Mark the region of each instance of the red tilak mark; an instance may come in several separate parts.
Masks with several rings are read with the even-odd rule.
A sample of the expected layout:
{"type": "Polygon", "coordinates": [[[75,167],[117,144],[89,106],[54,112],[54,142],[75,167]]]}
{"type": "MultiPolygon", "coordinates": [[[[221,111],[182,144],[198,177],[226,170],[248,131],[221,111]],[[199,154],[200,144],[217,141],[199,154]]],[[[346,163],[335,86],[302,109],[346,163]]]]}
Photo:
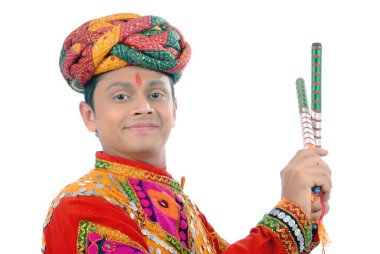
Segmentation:
{"type": "Polygon", "coordinates": [[[137,87],[141,87],[142,85],[142,80],[140,74],[137,72],[135,75],[135,82],[137,86],[137,87]]]}

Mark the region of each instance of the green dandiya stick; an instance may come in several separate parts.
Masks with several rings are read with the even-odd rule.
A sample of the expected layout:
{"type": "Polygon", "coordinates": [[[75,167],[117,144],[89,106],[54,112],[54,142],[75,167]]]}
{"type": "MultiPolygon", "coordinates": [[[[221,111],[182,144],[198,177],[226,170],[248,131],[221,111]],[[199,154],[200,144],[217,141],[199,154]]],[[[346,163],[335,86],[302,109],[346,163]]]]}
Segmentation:
{"type": "MultiPolygon", "coordinates": [[[[315,140],[313,127],[310,112],[309,106],[307,98],[305,85],[304,80],[305,79],[299,78],[296,81],[296,86],[298,102],[299,112],[302,131],[303,141],[305,149],[306,148],[311,148],[315,147],[315,140]]],[[[312,188],[312,190],[315,195],[319,195],[321,190],[320,187],[316,186],[312,188]]],[[[316,197],[313,197],[312,201],[314,201],[316,197]]]]}
{"type": "Polygon", "coordinates": [[[299,112],[303,139],[304,147],[308,148],[312,148],[315,144],[313,127],[312,124],[308,102],[306,94],[304,79],[300,78],[299,77],[296,81],[296,86],[298,102],[299,112]]]}
{"type": "Polygon", "coordinates": [[[321,100],[322,96],[322,85],[321,81],[322,67],[322,44],[317,42],[312,44],[312,78],[311,101],[311,118],[313,126],[315,141],[315,147],[321,147],[321,118],[322,104],[321,100]]]}
{"type": "MultiPolygon", "coordinates": [[[[307,99],[304,81],[301,77],[296,80],[297,92],[299,111],[301,121],[304,146],[307,148],[313,148],[314,146],[321,147],[321,80],[322,48],[320,43],[312,43],[312,87],[311,104],[312,108],[311,115],[307,99]]],[[[325,206],[323,202],[323,195],[321,187],[317,186],[312,187],[312,202],[316,201],[319,196],[322,207],[322,213],[318,221],[313,222],[313,231],[317,230],[320,240],[322,243],[322,251],[324,254],[324,247],[329,244],[329,241],[326,230],[323,224],[322,220],[325,213],[325,206]]]]}
{"type": "MultiPolygon", "coordinates": [[[[312,81],[311,106],[312,110],[311,114],[311,118],[313,126],[315,141],[315,147],[321,147],[321,126],[322,98],[322,47],[321,43],[316,42],[312,44],[312,81]]],[[[325,253],[324,247],[330,243],[327,233],[322,221],[323,217],[325,213],[325,206],[322,197],[322,191],[321,187],[315,186],[312,190],[314,194],[319,195],[320,200],[322,207],[322,213],[319,219],[318,226],[318,233],[320,240],[322,244],[322,253],[325,253]]]]}

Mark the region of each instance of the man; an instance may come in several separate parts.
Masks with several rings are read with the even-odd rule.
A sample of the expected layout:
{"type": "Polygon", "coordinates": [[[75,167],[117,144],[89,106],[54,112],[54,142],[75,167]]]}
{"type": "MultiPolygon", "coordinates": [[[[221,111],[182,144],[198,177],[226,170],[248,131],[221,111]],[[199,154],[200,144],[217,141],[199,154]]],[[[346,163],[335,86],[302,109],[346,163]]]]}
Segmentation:
{"type": "Polygon", "coordinates": [[[151,16],[140,17],[134,14],[116,14],[87,22],[71,33],[64,42],[60,60],[60,67],[63,75],[73,89],[85,93],[85,102],[80,102],[80,112],[87,129],[98,135],[103,151],[96,153],[95,167],[88,174],[66,187],[53,201],[44,224],[43,253],[239,253],[291,253],[310,252],[319,242],[318,236],[312,228],[312,222],[321,216],[322,208],[319,202],[311,202],[311,188],[316,185],[321,186],[327,210],[331,187],[330,170],[320,157],[326,155],[327,151],[320,149],[300,150],[281,173],[282,181],[282,200],[243,239],[230,245],[219,236],[193,202],[184,193],[180,183],[176,182],[166,170],[165,144],[175,123],[177,106],[173,86],[180,79],[182,72],[190,58],[191,50],[181,33],[162,18],[151,16]]]}

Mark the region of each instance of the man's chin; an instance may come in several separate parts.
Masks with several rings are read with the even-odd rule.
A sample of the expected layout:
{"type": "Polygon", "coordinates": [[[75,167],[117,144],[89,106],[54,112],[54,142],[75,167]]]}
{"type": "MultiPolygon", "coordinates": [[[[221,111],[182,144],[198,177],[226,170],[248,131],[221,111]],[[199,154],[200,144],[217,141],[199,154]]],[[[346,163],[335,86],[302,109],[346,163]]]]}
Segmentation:
{"type": "Polygon", "coordinates": [[[153,155],[159,153],[160,153],[161,148],[160,150],[159,146],[155,146],[150,144],[145,144],[147,145],[140,144],[139,146],[129,147],[126,150],[125,148],[125,152],[129,153],[130,154],[138,155],[139,154],[144,155],[148,155],[152,154],[153,155]]]}

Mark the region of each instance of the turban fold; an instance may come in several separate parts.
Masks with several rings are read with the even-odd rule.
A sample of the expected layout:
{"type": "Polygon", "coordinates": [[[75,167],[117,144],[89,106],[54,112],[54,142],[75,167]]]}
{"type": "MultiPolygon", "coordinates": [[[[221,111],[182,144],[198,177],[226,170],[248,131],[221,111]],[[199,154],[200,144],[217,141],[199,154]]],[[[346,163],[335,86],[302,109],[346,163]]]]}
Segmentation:
{"type": "Polygon", "coordinates": [[[71,33],[65,40],[61,51],[59,63],[61,72],[68,83],[75,91],[83,93],[86,83],[94,76],[102,73],[132,65],[165,73],[172,78],[175,83],[180,79],[182,72],[189,61],[191,54],[191,49],[188,43],[184,39],[180,31],[162,18],[154,16],[141,16],[134,14],[123,13],[121,14],[116,14],[89,21],[82,25],[71,33]]]}

